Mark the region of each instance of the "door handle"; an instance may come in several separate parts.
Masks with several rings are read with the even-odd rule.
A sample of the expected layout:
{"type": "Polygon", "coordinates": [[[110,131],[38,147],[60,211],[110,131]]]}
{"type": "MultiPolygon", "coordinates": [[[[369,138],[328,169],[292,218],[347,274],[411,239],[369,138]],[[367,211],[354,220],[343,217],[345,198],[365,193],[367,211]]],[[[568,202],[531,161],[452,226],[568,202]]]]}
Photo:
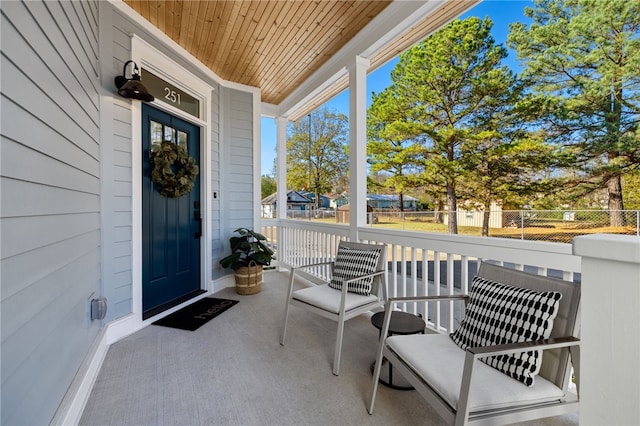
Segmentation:
{"type": "Polygon", "coordinates": [[[198,229],[194,234],[194,238],[197,239],[201,238],[202,234],[202,220],[199,211],[194,211],[194,220],[197,221],[198,225],[198,229]]]}
{"type": "Polygon", "coordinates": [[[194,232],[194,237],[195,239],[199,239],[202,235],[202,220],[203,219],[200,218],[196,219],[198,223],[198,230],[195,234],[194,232]]]}

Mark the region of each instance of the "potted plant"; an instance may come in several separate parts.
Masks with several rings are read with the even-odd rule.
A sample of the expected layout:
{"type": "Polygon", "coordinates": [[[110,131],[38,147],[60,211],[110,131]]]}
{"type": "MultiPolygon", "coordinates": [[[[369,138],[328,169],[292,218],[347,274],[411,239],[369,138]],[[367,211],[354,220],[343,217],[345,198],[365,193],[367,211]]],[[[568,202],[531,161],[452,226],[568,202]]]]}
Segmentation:
{"type": "Polygon", "coordinates": [[[259,293],[261,290],[263,266],[269,266],[274,254],[273,251],[264,243],[267,239],[264,235],[247,228],[238,228],[234,232],[238,234],[231,237],[229,241],[231,249],[231,254],[220,260],[220,265],[225,268],[230,268],[234,270],[236,285],[236,293],[245,295],[259,293]]]}

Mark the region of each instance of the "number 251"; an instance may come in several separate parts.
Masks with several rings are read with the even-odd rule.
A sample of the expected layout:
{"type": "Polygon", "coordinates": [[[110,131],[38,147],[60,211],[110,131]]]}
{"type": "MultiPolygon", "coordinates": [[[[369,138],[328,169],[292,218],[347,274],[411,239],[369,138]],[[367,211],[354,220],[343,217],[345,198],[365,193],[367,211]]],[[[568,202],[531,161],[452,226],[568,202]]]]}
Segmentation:
{"type": "Polygon", "coordinates": [[[180,104],[180,94],[175,92],[176,91],[171,90],[167,87],[164,88],[165,94],[164,98],[174,103],[176,103],[180,104]]]}

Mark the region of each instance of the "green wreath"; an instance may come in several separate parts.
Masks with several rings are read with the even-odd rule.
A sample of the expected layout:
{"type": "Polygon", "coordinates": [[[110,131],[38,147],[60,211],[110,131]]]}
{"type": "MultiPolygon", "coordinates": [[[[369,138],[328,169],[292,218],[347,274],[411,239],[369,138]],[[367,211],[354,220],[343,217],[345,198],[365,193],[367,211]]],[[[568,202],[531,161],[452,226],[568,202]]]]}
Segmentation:
{"type": "Polygon", "coordinates": [[[151,174],[151,179],[157,186],[161,195],[171,198],[177,198],[191,191],[194,185],[195,179],[199,172],[199,168],[194,159],[190,157],[184,148],[177,144],[166,141],[159,144],[152,144],[150,155],[153,166],[151,174]]]}

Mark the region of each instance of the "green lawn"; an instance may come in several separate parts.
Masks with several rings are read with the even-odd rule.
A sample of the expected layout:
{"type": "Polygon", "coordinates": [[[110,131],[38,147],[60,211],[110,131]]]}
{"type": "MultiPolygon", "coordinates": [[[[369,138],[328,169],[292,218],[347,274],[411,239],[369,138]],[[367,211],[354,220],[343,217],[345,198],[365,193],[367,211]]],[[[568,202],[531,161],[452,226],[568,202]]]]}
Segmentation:
{"type": "MultiPolygon", "coordinates": [[[[575,224],[556,222],[541,226],[539,222],[534,226],[522,228],[490,228],[488,236],[506,238],[521,239],[524,233],[524,239],[529,240],[570,243],[575,236],[589,234],[619,234],[636,235],[636,229],[630,226],[622,227],[595,226],[591,228],[585,227],[576,228],[575,224]]],[[[411,218],[404,221],[400,220],[394,220],[393,216],[384,215],[379,218],[379,222],[369,226],[387,229],[441,233],[448,233],[447,225],[431,222],[431,218],[424,220],[411,218]]],[[[459,226],[459,235],[481,236],[481,228],[459,226]]],[[[323,219],[313,219],[313,222],[336,223],[335,218],[325,218],[323,219]]]]}

